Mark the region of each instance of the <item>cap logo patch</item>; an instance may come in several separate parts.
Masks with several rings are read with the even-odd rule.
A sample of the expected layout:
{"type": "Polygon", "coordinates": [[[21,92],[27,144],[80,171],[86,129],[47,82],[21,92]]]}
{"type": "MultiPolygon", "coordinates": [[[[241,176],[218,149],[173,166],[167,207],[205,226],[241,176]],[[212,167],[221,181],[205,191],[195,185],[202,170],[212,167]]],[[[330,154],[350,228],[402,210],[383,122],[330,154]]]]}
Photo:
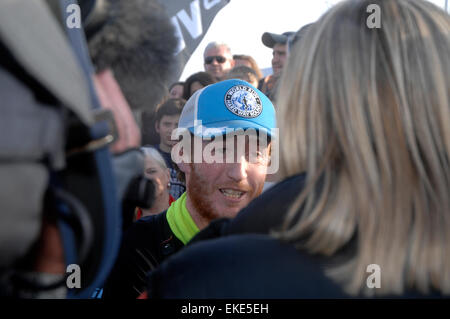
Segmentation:
{"type": "Polygon", "coordinates": [[[252,118],[256,117],[260,115],[262,111],[262,103],[260,98],[256,92],[251,87],[243,85],[236,85],[229,89],[225,95],[225,104],[228,109],[233,113],[238,116],[246,118],[252,118]]]}

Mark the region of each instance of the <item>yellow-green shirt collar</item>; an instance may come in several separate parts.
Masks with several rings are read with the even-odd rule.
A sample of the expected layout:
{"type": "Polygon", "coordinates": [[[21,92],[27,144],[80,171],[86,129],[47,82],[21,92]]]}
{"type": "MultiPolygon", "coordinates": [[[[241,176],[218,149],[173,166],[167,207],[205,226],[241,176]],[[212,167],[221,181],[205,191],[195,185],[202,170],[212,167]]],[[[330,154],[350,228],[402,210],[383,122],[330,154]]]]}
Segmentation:
{"type": "Polygon", "coordinates": [[[167,211],[166,216],[169,226],[176,237],[185,245],[199,232],[199,229],[193,220],[189,212],[186,207],[186,193],[182,193],[184,194],[174,202],[171,205],[167,211]]]}

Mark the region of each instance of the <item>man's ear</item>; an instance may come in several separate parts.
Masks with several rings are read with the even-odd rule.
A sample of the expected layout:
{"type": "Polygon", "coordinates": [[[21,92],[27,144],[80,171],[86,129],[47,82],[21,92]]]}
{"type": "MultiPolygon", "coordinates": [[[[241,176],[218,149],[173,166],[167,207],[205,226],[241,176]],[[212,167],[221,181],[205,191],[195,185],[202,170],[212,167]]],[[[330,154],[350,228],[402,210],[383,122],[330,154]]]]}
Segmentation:
{"type": "Polygon", "coordinates": [[[159,134],[160,134],[159,121],[156,121],[155,124],[155,131],[159,134]]]}

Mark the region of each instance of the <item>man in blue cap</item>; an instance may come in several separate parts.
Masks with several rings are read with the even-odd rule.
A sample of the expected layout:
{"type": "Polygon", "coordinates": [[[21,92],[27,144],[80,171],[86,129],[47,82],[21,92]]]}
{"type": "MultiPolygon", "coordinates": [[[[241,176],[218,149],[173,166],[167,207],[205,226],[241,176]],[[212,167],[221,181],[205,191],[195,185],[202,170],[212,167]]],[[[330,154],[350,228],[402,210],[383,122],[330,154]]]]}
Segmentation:
{"type": "Polygon", "coordinates": [[[172,157],[184,174],[186,182],[186,192],[165,211],[159,214],[142,218],[132,226],[124,238],[117,262],[104,289],[103,297],[128,297],[135,298],[145,291],[147,273],[155,268],[165,259],[182,248],[201,230],[208,226],[211,221],[223,217],[233,217],[262,192],[271,157],[271,144],[276,138],[276,117],[274,108],[270,100],[260,91],[245,81],[233,79],[210,85],[196,92],[185,105],[180,117],[178,130],[173,132],[172,137],[183,137],[172,150],[172,157]]]}

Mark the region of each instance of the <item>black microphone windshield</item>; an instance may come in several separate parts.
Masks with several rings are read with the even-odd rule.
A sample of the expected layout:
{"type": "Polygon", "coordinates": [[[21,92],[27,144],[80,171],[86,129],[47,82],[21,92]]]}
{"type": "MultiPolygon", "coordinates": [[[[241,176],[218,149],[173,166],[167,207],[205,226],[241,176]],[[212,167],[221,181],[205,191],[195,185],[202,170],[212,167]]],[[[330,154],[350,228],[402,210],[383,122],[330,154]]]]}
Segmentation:
{"type": "Polygon", "coordinates": [[[82,10],[93,10],[93,12],[84,13],[92,23],[85,25],[85,31],[87,35],[90,54],[96,69],[100,71],[108,68],[112,69],[117,80],[130,106],[134,110],[150,108],[158,104],[166,93],[177,67],[177,62],[175,54],[178,42],[174,27],[171,23],[164,6],[155,0],[134,0],[130,1],[116,0],[96,0],[96,5],[92,6],[92,1],[86,1],[87,5],[83,9],[83,3],[80,3],[82,10]]]}

